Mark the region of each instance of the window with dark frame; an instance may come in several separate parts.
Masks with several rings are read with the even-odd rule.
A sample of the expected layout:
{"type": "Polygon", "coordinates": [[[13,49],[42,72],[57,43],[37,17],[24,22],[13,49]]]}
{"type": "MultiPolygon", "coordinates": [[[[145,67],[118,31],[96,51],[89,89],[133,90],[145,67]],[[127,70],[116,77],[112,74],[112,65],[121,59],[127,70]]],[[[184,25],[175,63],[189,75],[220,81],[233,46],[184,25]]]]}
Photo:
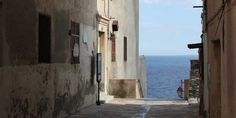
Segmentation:
{"type": "Polygon", "coordinates": [[[71,45],[70,43],[71,47],[71,62],[72,64],[76,64],[80,63],[80,24],[73,21],[71,21],[71,28],[70,32],[71,38],[71,45]]]}
{"type": "Polygon", "coordinates": [[[111,54],[112,52],[111,56],[112,55],[111,59],[112,57],[112,62],[115,62],[116,60],[116,42],[115,35],[113,33],[111,36],[112,48],[111,54]]]}
{"type": "Polygon", "coordinates": [[[124,61],[127,61],[127,37],[124,37],[124,61]]]}

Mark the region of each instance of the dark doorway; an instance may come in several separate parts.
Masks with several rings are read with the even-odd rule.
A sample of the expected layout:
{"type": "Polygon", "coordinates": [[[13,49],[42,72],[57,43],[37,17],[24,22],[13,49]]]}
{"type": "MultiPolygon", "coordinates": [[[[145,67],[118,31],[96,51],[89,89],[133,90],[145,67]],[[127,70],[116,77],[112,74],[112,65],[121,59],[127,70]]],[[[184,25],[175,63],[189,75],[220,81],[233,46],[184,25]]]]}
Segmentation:
{"type": "Polygon", "coordinates": [[[51,61],[51,17],[43,14],[39,14],[39,24],[38,29],[39,27],[38,31],[39,35],[38,33],[39,38],[38,43],[38,55],[39,63],[50,63],[51,61]]]}
{"type": "Polygon", "coordinates": [[[4,47],[3,38],[3,18],[2,5],[0,1],[0,68],[3,64],[3,45],[4,47]]]}

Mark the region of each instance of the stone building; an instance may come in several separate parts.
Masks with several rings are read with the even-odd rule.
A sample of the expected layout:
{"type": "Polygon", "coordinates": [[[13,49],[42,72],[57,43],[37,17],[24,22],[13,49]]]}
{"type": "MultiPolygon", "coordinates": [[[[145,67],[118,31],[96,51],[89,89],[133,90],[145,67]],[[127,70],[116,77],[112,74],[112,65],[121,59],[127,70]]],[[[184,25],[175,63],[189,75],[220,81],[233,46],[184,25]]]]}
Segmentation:
{"type": "Polygon", "coordinates": [[[200,85],[199,70],[199,60],[191,60],[190,62],[191,66],[190,71],[190,79],[189,77],[190,82],[189,93],[189,98],[198,98],[200,97],[199,88],[200,90],[200,85]]]}
{"type": "Polygon", "coordinates": [[[96,24],[97,4],[95,0],[0,0],[0,94],[0,110],[1,118],[11,118],[15,117],[34,118],[57,118],[64,117],[96,102],[96,89],[97,87],[95,79],[94,60],[94,56],[97,51],[97,28],[96,24]]]}
{"type": "Polygon", "coordinates": [[[235,3],[236,5],[236,0],[203,0],[203,7],[202,20],[203,25],[202,46],[200,49],[200,54],[202,63],[201,68],[203,69],[201,74],[200,74],[203,79],[203,109],[206,117],[213,118],[236,118],[236,110],[235,112],[236,104],[235,102],[236,98],[236,80],[235,82],[236,74],[234,71],[236,70],[236,36],[235,32],[236,28],[236,8],[235,3]]]}
{"type": "Polygon", "coordinates": [[[103,72],[102,77],[103,75],[102,87],[101,89],[108,95],[113,95],[114,97],[129,98],[133,98],[146,97],[146,79],[145,58],[139,56],[139,10],[139,0],[120,0],[116,1],[112,0],[97,0],[98,8],[98,31],[99,36],[98,41],[98,51],[102,53],[103,59],[103,66],[102,68],[103,72]]]}

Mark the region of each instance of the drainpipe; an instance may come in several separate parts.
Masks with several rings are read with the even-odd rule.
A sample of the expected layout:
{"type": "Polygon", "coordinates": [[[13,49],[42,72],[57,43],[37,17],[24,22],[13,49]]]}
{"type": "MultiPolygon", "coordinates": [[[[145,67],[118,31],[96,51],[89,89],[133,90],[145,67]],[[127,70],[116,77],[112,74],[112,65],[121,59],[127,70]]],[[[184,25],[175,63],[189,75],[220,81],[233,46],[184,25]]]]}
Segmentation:
{"type": "MultiPolygon", "coordinates": [[[[107,49],[110,38],[110,0],[108,0],[108,7],[107,5],[108,9],[107,13],[108,11],[108,16],[107,16],[109,20],[108,21],[107,35],[107,39],[106,43],[107,41],[106,45],[106,49],[107,49]]],[[[108,95],[109,91],[109,89],[107,89],[109,85],[108,84],[108,79],[109,77],[107,76],[108,68],[107,64],[108,65],[107,63],[109,62],[105,62],[105,72],[106,76],[105,74],[107,80],[105,80],[105,94],[108,95]]],[[[107,54],[107,50],[105,50],[106,52],[107,54]]]]}
{"type": "Polygon", "coordinates": [[[110,19],[111,21],[110,16],[110,0],[108,0],[108,19],[109,17],[108,26],[108,40],[110,40],[110,19]]]}

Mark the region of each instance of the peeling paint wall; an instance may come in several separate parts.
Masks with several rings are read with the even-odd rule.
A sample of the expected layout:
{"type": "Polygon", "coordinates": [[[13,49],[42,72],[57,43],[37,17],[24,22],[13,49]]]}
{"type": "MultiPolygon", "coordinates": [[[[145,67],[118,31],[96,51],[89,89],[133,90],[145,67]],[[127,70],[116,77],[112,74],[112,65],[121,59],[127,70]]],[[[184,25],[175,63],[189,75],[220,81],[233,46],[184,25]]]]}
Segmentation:
{"type": "Polygon", "coordinates": [[[82,74],[80,69],[78,65],[53,64],[55,65],[48,65],[26,66],[10,67],[0,68],[0,80],[1,102],[0,100],[1,117],[4,118],[8,117],[11,118],[19,117],[40,118],[57,118],[66,116],[86,106],[95,103],[96,99],[95,93],[96,85],[93,78],[89,78],[82,74]],[[86,100],[89,100],[90,103],[88,104],[86,100]]]}
{"type": "Polygon", "coordinates": [[[93,0],[22,0],[18,1],[12,0],[3,0],[2,4],[0,7],[0,25],[2,26],[0,32],[0,104],[0,110],[1,118],[61,118],[80,110],[83,108],[93,104],[96,102],[96,87],[97,87],[95,79],[95,55],[97,51],[97,29],[96,23],[97,3],[93,0]],[[51,47],[50,51],[51,55],[51,63],[47,64],[39,64],[38,61],[39,56],[38,37],[39,13],[49,16],[51,19],[51,41],[51,47]],[[69,34],[71,27],[71,21],[79,23],[80,34],[79,39],[79,43],[80,63],[76,64],[71,64],[72,52],[73,47],[70,45],[72,40],[71,36],[69,34]],[[83,39],[86,37],[87,41],[83,39]]]}

